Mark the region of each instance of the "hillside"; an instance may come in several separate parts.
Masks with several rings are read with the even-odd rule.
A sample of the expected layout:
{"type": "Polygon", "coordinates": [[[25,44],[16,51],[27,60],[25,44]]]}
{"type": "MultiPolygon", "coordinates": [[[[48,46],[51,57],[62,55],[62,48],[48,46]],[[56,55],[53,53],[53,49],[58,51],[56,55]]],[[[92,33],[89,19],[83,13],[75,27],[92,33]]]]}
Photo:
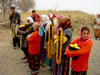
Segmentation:
{"type": "MultiPolygon", "coordinates": [[[[54,11],[50,10],[48,11],[37,11],[37,13],[41,15],[41,14],[45,14],[50,15],[48,14],[53,13],[57,15],[58,16],[59,15],[63,15],[67,16],[71,19],[73,28],[73,32],[75,35],[79,34],[80,27],[82,27],[84,25],[90,26],[88,27],[90,28],[92,33],[92,38],[93,36],[93,21],[95,16],[93,14],[89,14],[84,12],[78,11],[54,11]]],[[[31,16],[31,12],[26,12],[28,13],[21,13],[21,18],[23,22],[25,22],[27,17],[30,16],[31,16]]],[[[6,19],[7,21],[8,19],[8,15],[5,16],[7,16],[6,19]]],[[[2,21],[4,20],[0,20],[0,24],[2,21]]],[[[6,24],[7,26],[10,24],[6,24]]],[[[0,17],[1,17],[1,16],[0,15],[0,17]]]]}
{"type": "MultiPolygon", "coordinates": [[[[88,27],[90,28],[92,33],[92,38],[93,36],[93,21],[95,16],[94,15],[83,12],[79,11],[54,11],[48,10],[50,11],[37,11],[38,14],[45,14],[50,15],[48,14],[53,13],[57,15],[57,16],[60,15],[64,15],[69,17],[67,18],[70,18],[72,22],[72,27],[73,25],[72,29],[73,27],[73,33],[76,34],[74,35],[79,34],[80,28],[84,25],[90,26],[88,27]]],[[[27,17],[31,15],[31,12],[26,12],[28,13],[22,13],[21,16],[23,21],[25,21],[27,17]]]]}

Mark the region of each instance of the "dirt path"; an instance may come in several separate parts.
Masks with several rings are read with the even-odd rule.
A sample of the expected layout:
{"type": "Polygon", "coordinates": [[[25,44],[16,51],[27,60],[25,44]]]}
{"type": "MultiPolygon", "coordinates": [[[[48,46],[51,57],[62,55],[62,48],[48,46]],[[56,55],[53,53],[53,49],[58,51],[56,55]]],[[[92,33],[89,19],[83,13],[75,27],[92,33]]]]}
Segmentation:
{"type": "MultiPolygon", "coordinates": [[[[11,44],[10,35],[10,30],[8,29],[2,28],[2,30],[0,26],[0,75],[28,75],[28,72],[31,70],[28,68],[28,64],[22,63],[25,61],[20,59],[23,57],[23,52],[20,50],[16,49],[16,50],[12,48],[11,44]]],[[[94,45],[92,50],[90,58],[90,62],[88,63],[90,63],[89,68],[88,75],[100,75],[100,41],[93,40],[94,45]]],[[[46,68],[41,68],[40,70],[40,74],[38,75],[52,75],[51,73],[47,68],[46,66],[46,68]]]]}

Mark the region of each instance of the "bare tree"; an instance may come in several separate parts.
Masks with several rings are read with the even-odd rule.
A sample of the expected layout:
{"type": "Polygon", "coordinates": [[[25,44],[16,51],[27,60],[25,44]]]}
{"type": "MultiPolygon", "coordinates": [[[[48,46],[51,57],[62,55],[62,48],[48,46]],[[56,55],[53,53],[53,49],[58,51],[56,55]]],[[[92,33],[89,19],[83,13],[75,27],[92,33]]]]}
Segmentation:
{"type": "Polygon", "coordinates": [[[19,0],[0,0],[0,8],[2,11],[2,18],[5,19],[5,15],[8,10],[9,12],[9,8],[14,5],[15,7],[16,5],[18,1],[19,0]]]}
{"type": "Polygon", "coordinates": [[[34,0],[20,0],[19,3],[19,8],[22,12],[26,12],[29,11],[29,10],[34,8],[35,4],[34,0]]]}
{"type": "Polygon", "coordinates": [[[2,15],[2,19],[6,18],[5,17],[5,0],[2,0],[0,1],[1,5],[2,15]]]}
{"type": "Polygon", "coordinates": [[[35,4],[34,0],[0,0],[0,8],[2,12],[2,18],[5,19],[5,16],[6,12],[9,12],[11,6],[14,6],[23,12],[25,12],[29,11],[29,10],[34,8],[35,4]]]}

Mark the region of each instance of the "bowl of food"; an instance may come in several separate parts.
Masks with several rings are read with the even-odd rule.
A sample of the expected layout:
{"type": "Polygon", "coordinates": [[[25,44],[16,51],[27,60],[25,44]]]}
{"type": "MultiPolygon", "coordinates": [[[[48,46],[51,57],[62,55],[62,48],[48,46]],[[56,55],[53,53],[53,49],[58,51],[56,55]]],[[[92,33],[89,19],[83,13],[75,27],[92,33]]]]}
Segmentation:
{"type": "Polygon", "coordinates": [[[23,30],[25,30],[25,26],[24,25],[20,25],[18,26],[19,30],[25,31],[23,30]]]}
{"type": "MultiPolygon", "coordinates": [[[[73,44],[70,44],[69,49],[71,51],[75,51],[80,49],[80,48],[77,43],[73,44]]],[[[76,60],[79,56],[76,56],[72,58],[72,60],[76,60]]]]}

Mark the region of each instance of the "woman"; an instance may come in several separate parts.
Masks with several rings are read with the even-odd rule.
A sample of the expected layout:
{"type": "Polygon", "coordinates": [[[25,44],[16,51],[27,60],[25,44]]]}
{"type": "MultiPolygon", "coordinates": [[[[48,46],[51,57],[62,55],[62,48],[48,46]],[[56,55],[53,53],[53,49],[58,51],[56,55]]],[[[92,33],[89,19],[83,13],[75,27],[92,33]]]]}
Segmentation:
{"type": "Polygon", "coordinates": [[[32,33],[33,31],[33,27],[32,26],[34,22],[32,18],[30,17],[28,17],[26,21],[26,25],[25,23],[23,30],[20,30],[20,27],[17,32],[21,35],[22,35],[21,38],[21,49],[24,53],[26,57],[22,58],[23,59],[27,58],[27,60],[29,56],[28,51],[28,47],[27,38],[26,40],[27,35],[32,33]]]}
{"type": "Polygon", "coordinates": [[[95,26],[94,27],[94,33],[95,39],[100,38],[100,14],[98,14],[95,19],[94,22],[95,26]]]}
{"type": "Polygon", "coordinates": [[[70,58],[64,54],[65,50],[66,47],[71,43],[72,35],[72,25],[69,19],[66,17],[62,15],[60,16],[58,16],[58,24],[56,32],[57,35],[57,30],[58,32],[59,28],[62,28],[63,32],[63,37],[67,38],[68,39],[64,44],[63,42],[62,53],[61,60],[61,64],[57,64],[56,57],[55,55],[54,60],[53,71],[53,75],[69,75],[69,67],[70,63],[69,65],[70,61],[70,58]]]}
{"type": "Polygon", "coordinates": [[[43,68],[44,66],[44,62],[48,65],[49,65],[49,61],[47,53],[48,39],[48,34],[49,24],[51,24],[51,21],[50,21],[48,16],[46,15],[41,15],[42,25],[44,27],[45,31],[45,33],[43,33],[43,37],[41,39],[41,60],[43,68]]]}

